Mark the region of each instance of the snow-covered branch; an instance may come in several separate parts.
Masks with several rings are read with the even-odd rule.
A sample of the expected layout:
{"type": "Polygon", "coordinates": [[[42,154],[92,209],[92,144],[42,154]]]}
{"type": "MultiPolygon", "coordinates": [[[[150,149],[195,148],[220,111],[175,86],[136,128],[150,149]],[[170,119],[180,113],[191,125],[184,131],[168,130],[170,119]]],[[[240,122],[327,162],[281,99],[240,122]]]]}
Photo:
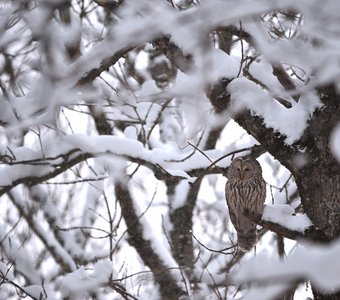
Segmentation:
{"type": "Polygon", "coordinates": [[[296,215],[293,209],[288,205],[266,205],[262,215],[248,215],[249,219],[266,229],[286,238],[294,240],[307,240],[317,242],[327,242],[328,240],[326,236],[319,230],[314,227],[308,216],[304,214],[300,214],[296,215]]]}

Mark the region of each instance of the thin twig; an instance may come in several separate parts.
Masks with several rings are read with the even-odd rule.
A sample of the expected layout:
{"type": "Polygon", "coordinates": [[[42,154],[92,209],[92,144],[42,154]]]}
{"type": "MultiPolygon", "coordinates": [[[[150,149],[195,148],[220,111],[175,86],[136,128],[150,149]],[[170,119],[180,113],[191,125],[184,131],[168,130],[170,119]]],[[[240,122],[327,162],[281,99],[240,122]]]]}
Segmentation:
{"type": "MultiPolygon", "coordinates": [[[[203,177],[207,170],[218,163],[220,161],[229,156],[242,152],[252,150],[257,150],[258,147],[262,147],[258,145],[254,145],[254,146],[249,147],[233,151],[226,154],[214,161],[203,170],[201,174],[197,177],[195,181],[191,183],[189,181],[189,184],[194,184],[203,177]]],[[[226,172],[222,170],[222,169],[218,167],[218,168],[221,172],[223,175],[227,176],[226,172]]],[[[204,156],[206,156],[205,153],[204,156]]],[[[210,158],[209,161],[211,161],[210,158]]]]}
{"type": "Polygon", "coordinates": [[[240,21],[239,19],[240,29],[239,37],[241,45],[241,56],[240,67],[238,73],[236,77],[238,78],[240,75],[242,70],[244,59],[244,51],[243,38],[242,34],[243,32],[241,19],[240,21]]]}
{"type": "Polygon", "coordinates": [[[207,250],[211,252],[224,254],[225,255],[230,255],[234,254],[234,251],[229,253],[223,252],[234,248],[235,250],[236,246],[237,245],[233,245],[229,247],[223,248],[225,249],[217,250],[213,249],[206,246],[198,240],[194,234],[192,232],[192,237],[203,247],[207,250]]]}

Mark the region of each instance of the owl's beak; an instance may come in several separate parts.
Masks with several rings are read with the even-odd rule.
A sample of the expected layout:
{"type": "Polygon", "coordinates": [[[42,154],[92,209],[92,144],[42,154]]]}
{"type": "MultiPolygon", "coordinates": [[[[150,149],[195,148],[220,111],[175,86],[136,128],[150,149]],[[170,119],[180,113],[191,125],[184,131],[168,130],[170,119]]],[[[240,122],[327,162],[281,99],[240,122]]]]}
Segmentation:
{"type": "Polygon", "coordinates": [[[244,180],[244,173],[242,172],[240,172],[240,180],[244,180]]]}

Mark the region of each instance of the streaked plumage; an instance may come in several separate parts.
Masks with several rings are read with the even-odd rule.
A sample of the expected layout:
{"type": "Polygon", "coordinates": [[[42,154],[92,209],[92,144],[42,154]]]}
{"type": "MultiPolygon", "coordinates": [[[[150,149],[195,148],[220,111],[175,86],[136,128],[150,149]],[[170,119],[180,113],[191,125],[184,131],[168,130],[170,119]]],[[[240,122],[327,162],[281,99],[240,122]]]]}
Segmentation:
{"type": "Polygon", "coordinates": [[[241,250],[246,251],[251,250],[257,241],[257,233],[256,224],[248,219],[245,215],[246,213],[255,214],[257,215],[262,213],[263,208],[266,195],[266,184],[262,176],[262,169],[257,160],[246,158],[237,158],[231,163],[228,173],[228,179],[226,186],[225,193],[231,221],[237,231],[238,241],[238,245],[241,250]]]}

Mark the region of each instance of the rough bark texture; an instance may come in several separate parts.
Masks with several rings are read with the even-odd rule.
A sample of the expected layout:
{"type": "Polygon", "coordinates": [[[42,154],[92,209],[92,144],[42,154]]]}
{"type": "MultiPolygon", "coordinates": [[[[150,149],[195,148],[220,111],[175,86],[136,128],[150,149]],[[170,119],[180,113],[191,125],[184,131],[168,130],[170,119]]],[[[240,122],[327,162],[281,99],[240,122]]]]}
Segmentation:
{"type": "Polygon", "coordinates": [[[179,265],[179,266],[184,267],[188,270],[188,273],[191,273],[193,267],[194,255],[192,236],[191,231],[193,224],[192,218],[195,205],[200,185],[200,181],[199,183],[194,185],[190,187],[185,203],[182,207],[177,208],[170,213],[170,219],[173,225],[174,229],[170,232],[170,236],[172,245],[172,251],[175,258],[179,265]]]}
{"type": "Polygon", "coordinates": [[[340,214],[337,213],[340,207],[340,166],[334,157],[329,147],[330,143],[330,136],[333,130],[339,121],[340,111],[340,96],[337,94],[334,86],[327,86],[319,89],[319,94],[324,106],[316,112],[315,112],[305,133],[301,140],[301,146],[305,147],[307,151],[305,153],[306,164],[294,172],[294,174],[305,210],[315,225],[320,229],[332,240],[340,236],[340,214]]]}

